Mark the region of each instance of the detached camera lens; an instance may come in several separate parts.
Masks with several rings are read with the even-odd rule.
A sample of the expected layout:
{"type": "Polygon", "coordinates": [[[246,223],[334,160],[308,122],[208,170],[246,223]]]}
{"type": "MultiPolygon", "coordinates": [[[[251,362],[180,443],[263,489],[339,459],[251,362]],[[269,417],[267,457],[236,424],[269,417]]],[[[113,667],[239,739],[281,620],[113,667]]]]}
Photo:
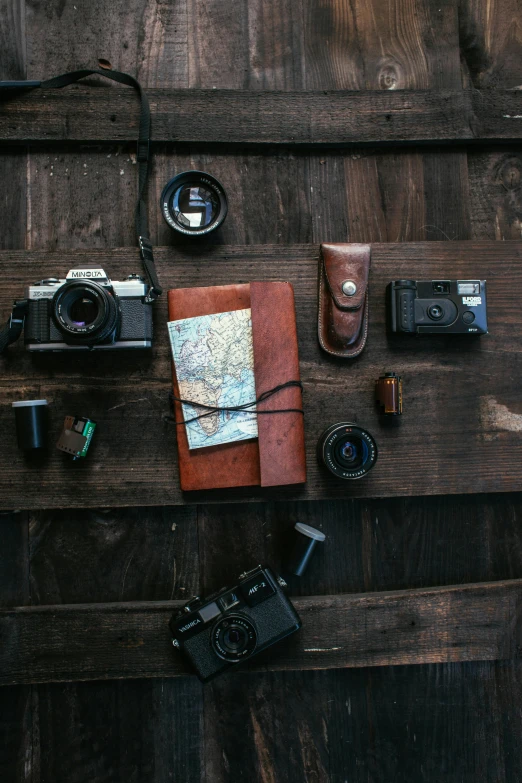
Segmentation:
{"type": "Polygon", "coordinates": [[[319,438],[317,450],[319,460],[334,476],[345,479],[355,479],[360,478],[367,474],[375,464],[377,457],[377,446],[373,437],[368,431],[348,422],[342,422],[331,426],[319,438]]]}
{"type": "Polygon", "coordinates": [[[440,320],[444,315],[444,310],[442,306],[438,304],[433,304],[428,307],[427,312],[428,316],[433,320],[440,320]]]}
{"type": "Polygon", "coordinates": [[[219,619],[212,630],[211,638],[212,646],[216,654],[225,661],[232,662],[237,662],[244,659],[253,653],[256,647],[257,639],[257,635],[253,623],[247,618],[240,614],[236,615],[227,615],[219,619]]]}
{"type": "Polygon", "coordinates": [[[199,236],[208,234],[218,228],[224,222],[228,209],[227,198],[224,189],[217,179],[207,173],[198,171],[188,171],[180,174],[169,181],[163,190],[161,198],[161,209],[165,220],[172,228],[181,233],[190,236],[199,236]]]}

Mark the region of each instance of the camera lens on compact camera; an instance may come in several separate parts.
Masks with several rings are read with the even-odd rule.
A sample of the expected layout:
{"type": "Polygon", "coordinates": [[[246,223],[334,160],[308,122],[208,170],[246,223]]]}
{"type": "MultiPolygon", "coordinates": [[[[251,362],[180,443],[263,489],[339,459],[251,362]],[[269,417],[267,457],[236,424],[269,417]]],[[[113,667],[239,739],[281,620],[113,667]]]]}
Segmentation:
{"type": "Polygon", "coordinates": [[[433,304],[428,307],[427,312],[428,316],[433,320],[440,320],[444,315],[444,309],[441,305],[437,304],[433,304]]]}
{"type": "Polygon", "coordinates": [[[254,652],[257,642],[257,636],[255,628],[253,624],[249,619],[242,615],[227,615],[216,622],[212,630],[211,639],[213,650],[219,657],[228,662],[236,662],[243,660],[254,652]]]}
{"type": "Polygon", "coordinates": [[[173,229],[185,235],[192,236],[200,236],[205,235],[215,230],[222,224],[226,217],[228,209],[227,197],[224,189],[220,182],[213,176],[201,171],[188,171],[177,175],[168,182],[164,188],[160,200],[162,213],[165,220],[173,229]]]}
{"type": "Polygon", "coordinates": [[[66,339],[93,345],[107,340],[115,333],[118,323],[120,311],[116,297],[104,287],[92,281],[78,280],[66,283],[58,289],[52,301],[52,312],[54,321],[57,327],[64,335],[66,339]]]}
{"type": "Polygon", "coordinates": [[[377,445],[372,435],[367,431],[350,422],[342,422],[331,425],[319,438],[317,449],[318,459],[332,474],[339,478],[346,479],[358,479],[367,474],[375,464],[377,460],[377,445]]]}

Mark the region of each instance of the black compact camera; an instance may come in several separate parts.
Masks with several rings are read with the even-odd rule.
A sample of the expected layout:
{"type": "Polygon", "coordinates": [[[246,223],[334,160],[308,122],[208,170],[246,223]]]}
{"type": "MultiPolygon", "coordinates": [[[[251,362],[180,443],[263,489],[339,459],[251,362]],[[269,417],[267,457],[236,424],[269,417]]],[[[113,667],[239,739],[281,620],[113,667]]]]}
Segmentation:
{"type": "Polygon", "coordinates": [[[478,335],[487,334],[486,280],[442,280],[430,281],[396,280],[388,283],[387,290],[388,324],[391,332],[396,333],[433,334],[473,334],[478,335]]]}
{"type": "Polygon", "coordinates": [[[289,635],[299,630],[301,626],[300,618],[282,589],[287,585],[281,577],[276,577],[269,567],[258,566],[252,570],[241,574],[236,587],[223,589],[205,599],[195,597],[185,605],[183,609],[172,617],[170,624],[174,646],[183,652],[202,681],[205,682],[234,665],[246,660],[289,635]]]}
{"type": "Polygon", "coordinates": [[[24,340],[27,350],[40,352],[91,349],[125,349],[150,348],[152,344],[152,307],[148,299],[149,287],[140,276],[133,274],[123,281],[111,281],[102,268],[70,269],[65,279],[48,278],[29,286],[27,293],[28,311],[25,319],[24,340]]]}

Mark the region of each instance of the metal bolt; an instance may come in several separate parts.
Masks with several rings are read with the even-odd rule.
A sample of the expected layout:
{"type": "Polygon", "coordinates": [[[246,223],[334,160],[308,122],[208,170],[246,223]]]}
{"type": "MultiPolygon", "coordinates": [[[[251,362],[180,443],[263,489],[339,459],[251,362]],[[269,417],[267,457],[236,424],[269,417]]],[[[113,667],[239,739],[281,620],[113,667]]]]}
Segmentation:
{"type": "Polygon", "coordinates": [[[348,296],[352,296],[357,292],[357,287],[354,281],[350,280],[347,280],[342,283],[342,291],[344,295],[348,296]]]}
{"type": "Polygon", "coordinates": [[[178,640],[174,638],[172,643],[174,647],[179,649],[180,648],[180,644],[178,640]]]}
{"type": "Polygon", "coordinates": [[[280,575],[277,579],[278,583],[281,586],[279,587],[285,588],[288,586],[286,581],[280,575]]]}

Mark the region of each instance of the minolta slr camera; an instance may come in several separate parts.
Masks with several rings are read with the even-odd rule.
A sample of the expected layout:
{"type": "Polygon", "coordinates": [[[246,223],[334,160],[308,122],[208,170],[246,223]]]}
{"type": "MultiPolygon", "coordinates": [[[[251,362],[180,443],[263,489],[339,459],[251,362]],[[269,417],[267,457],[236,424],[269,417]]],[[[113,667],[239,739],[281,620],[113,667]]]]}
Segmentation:
{"type": "Polygon", "coordinates": [[[27,293],[28,307],[24,328],[24,340],[26,348],[31,351],[47,351],[150,348],[152,344],[152,307],[148,299],[149,287],[139,275],[133,274],[123,281],[111,281],[101,267],[70,269],[65,279],[48,278],[29,286],[27,293]]]}
{"type": "Polygon", "coordinates": [[[400,333],[429,334],[471,334],[478,335],[487,334],[486,280],[444,280],[430,281],[394,280],[387,287],[388,326],[391,332],[400,333]]]}
{"type": "Polygon", "coordinates": [[[287,585],[281,577],[276,577],[270,568],[260,566],[240,575],[237,586],[230,588],[225,588],[203,600],[197,597],[188,602],[183,609],[172,617],[170,624],[174,646],[183,652],[201,680],[205,682],[234,665],[246,660],[287,636],[299,630],[301,626],[300,618],[282,589],[287,585]]]}

